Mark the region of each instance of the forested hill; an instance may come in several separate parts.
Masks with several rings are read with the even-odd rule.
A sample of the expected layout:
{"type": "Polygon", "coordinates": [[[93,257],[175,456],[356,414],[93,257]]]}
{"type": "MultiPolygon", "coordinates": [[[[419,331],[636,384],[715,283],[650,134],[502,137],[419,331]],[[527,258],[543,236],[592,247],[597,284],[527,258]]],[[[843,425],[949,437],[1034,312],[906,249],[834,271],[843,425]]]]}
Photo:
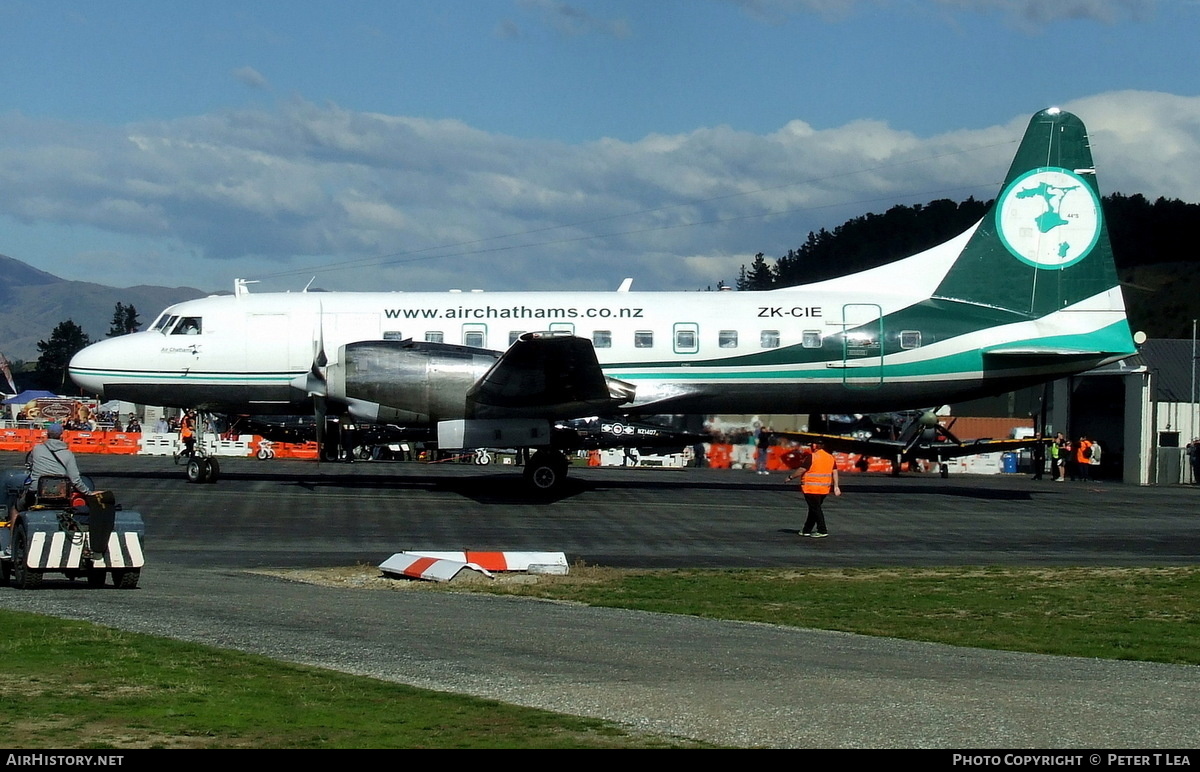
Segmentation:
{"type": "MultiPolygon", "coordinates": [[[[1151,202],[1139,194],[1128,196],[1116,192],[1102,200],[1132,328],[1145,331],[1150,337],[1190,338],[1192,321],[1200,316],[1200,255],[1190,238],[1200,217],[1200,205],[1165,199],[1151,202]]],[[[743,266],[737,289],[768,289],[809,283],[861,271],[918,253],[963,232],[986,214],[991,203],[970,198],[960,203],[944,199],[912,206],[898,205],[881,214],[872,213],[852,219],[832,230],[810,232],[804,244],[771,261],[760,252],[750,266],[743,266]]]]}

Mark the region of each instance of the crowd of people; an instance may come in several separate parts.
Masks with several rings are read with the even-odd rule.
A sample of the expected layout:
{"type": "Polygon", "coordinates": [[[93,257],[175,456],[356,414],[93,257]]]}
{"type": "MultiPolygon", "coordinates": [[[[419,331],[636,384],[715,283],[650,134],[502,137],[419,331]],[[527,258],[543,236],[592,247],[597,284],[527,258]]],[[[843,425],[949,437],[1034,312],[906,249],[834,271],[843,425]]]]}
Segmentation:
{"type": "MultiPolygon", "coordinates": [[[[1050,470],[1054,481],[1062,482],[1066,480],[1087,482],[1102,479],[1100,471],[1103,455],[1103,448],[1097,439],[1084,435],[1074,441],[1067,438],[1060,431],[1049,445],[1048,454],[1051,466],[1050,470]]],[[[1035,478],[1040,478],[1040,469],[1036,469],[1035,478]]]]}
{"type": "MultiPolygon", "coordinates": [[[[133,433],[141,433],[143,429],[140,420],[135,413],[128,413],[123,422],[119,411],[97,411],[90,412],[80,411],[66,420],[57,423],[66,431],[113,431],[133,433]]],[[[24,409],[16,413],[15,420],[19,423],[36,421],[30,417],[24,409]]]]}

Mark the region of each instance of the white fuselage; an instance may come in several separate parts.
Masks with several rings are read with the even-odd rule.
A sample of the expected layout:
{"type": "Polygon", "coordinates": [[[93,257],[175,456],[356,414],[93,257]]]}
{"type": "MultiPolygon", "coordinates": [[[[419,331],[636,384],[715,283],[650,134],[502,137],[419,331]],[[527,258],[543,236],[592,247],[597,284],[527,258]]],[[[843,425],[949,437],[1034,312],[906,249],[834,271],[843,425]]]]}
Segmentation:
{"type": "Polygon", "coordinates": [[[591,341],[605,375],[636,386],[636,398],[624,408],[630,413],[823,412],[910,408],[1001,391],[1057,374],[1051,370],[1007,371],[999,377],[985,373],[979,351],[991,345],[1053,334],[1079,334],[1123,318],[1120,308],[1080,314],[1067,309],[1050,317],[982,329],[948,338],[941,329],[887,329],[887,316],[925,301],[971,232],[925,253],[862,273],[795,288],[762,292],[648,292],[242,293],[181,302],[163,312],[151,330],[103,341],[80,352],[71,363],[71,376],[86,390],[140,403],[199,407],[239,413],[302,412],[311,404],[303,379],[323,351],[325,364],[336,365],[345,343],[411,339],[504,352],[521,332],[564,331],[591,341]]]}

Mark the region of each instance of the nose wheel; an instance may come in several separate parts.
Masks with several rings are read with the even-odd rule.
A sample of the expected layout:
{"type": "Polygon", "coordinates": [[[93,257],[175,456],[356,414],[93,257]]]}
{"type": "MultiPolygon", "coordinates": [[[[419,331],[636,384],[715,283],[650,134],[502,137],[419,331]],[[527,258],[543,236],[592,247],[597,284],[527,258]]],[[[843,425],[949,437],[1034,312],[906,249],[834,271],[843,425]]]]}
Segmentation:
{"type": "Polygon", "coordinates": [[[208,457],[197,457],[189,460],[186,469],[186,482],[194,484],[215,483],[219,477],[220,469],[218,461],[214,458],[208,457]]]}

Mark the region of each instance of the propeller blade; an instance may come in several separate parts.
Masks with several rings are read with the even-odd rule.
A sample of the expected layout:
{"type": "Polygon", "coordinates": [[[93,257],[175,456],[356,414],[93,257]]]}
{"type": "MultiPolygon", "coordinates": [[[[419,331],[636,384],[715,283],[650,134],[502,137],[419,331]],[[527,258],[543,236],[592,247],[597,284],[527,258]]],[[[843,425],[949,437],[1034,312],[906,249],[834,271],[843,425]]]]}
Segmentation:
{"type": "Polygon", "coordinates": [[[314,368],[324,368],[328,363],[328,359],[325,350],[323,330],[323,302],[318,306],[318,326],[317,333],[314,337],[314,368]]]}

